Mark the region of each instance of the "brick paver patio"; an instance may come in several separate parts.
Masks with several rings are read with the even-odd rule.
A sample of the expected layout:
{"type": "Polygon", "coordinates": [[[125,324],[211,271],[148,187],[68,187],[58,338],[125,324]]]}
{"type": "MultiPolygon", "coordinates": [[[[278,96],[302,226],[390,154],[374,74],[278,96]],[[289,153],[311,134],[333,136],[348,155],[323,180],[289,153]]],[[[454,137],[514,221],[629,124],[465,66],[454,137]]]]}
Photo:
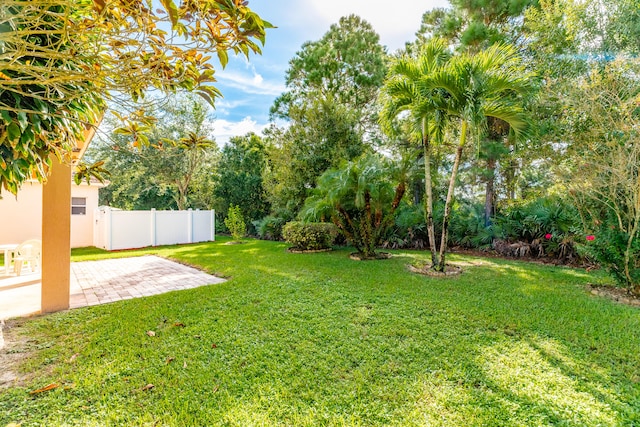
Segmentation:
{"type": "MultiPolygon", "coordinates": [[[[143,256],[93,261],[75,262],[71,264],[70,308],[75,308],[107,303],[115,301],[159,294],[171,291],[189,289],[205,285],[221,283],[225,280],[188,266],[156,256],[143,256]]],[[[0,319],[33,314],[39,312],[41,289],[38,275],[24,277],[27,282],[24,286],[11,283],[4,287],[0,280],[0,319]]]]}
{"type": "Polygon", "coordinates": [[[138,297],[154,295],[176,290],[183,290],[210,284],[220,283],[226,281],[189,266],[155,256],[144,256],[140,257],[123,258],[95,261],[73,262],[71,269],[71,285],[70,308],[74,308],[99,304],[138,297]]]}

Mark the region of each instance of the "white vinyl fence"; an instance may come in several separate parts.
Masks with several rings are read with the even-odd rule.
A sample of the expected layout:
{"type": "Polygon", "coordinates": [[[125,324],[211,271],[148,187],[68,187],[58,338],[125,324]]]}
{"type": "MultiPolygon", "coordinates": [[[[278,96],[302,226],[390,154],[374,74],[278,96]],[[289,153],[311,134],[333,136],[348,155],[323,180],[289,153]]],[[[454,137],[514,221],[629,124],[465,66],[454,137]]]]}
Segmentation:
{"type": "Polygon", "coordinates": [[[161,211],[152,210],[146,211],[126,211],[103,207],[96,209],[94,229],[94,245],[107,250],[114,250],[164,245],[191,243],[215,240],[215,215],[213,210],[161,211]]]}

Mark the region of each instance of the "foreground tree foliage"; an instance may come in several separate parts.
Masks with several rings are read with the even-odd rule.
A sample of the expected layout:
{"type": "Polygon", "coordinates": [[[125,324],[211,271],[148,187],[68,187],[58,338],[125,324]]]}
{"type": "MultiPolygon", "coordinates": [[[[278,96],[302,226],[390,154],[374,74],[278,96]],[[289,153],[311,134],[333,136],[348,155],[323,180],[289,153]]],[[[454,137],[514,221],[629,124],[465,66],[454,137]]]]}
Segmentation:
{"type": "Polygon", "coordinates": [[[594,69],[569,96],[567,108],[579,114],[565,116],[567,130],[566,139],[571,142],[571,155],[568,162],[567,187],[579,210],[584,224],[585,235],[590,236],[584,243],[588,253],[609,270],[618,283],[624,286],[632,293],[640,296],[640,111],[638,107],[640,99],[640,85],[637,80],[640,70],[639,60],[621,59],[601,69],[594,69]]]}
{"type": "Polygon", "coordinates": [[[0,187],[16,194],[21,183],[32,177],[45,180],[53,157],[68,163],[77,141],[82,141],[86,130],[100,122],[108,99],[123,104],[130,95],[134,101],[142,98],[149,89],[170,93],[179,90],[196,91],[211,103],[221,94],[211,83],[215,81],[211,55],[216,53],[222,66],[226,64],[228,51],[245,54],[261,52],[258,43],[264,43],[266,29],[272,27],[239,0],[210,0],[188,1],[176,5],[173,0],[165,0],[153,5],[151,1],[57,0],[7,0],[0,7],[0,154],[0,187]]]}
{"type": "Polygon", "coordinates": [[[134,125],[127,116],[112,112],[121,120],[113,120],[109,124],[116,126],[123,121],[129,125],[114,129],[108,140],[104,140],[89,149],[87,157],[104,162],[104,167],[111,171],[110,185],[101,190],[101,202],[118,208],[129,209],[169,209],[212,208],[204,192],[211,192],[213,173],[218,154],[216,143],[208,138],[212,130],[208,116],[209,106],[202,99],[192,96],[170,97],[169,102],[147,113],[154,117],[154,121],[147,127],[138,126],[136,135],[129,129],[134,125]],[[132,142],[134,138],[144,138],[145,142],[137,147],[132,142]]]}

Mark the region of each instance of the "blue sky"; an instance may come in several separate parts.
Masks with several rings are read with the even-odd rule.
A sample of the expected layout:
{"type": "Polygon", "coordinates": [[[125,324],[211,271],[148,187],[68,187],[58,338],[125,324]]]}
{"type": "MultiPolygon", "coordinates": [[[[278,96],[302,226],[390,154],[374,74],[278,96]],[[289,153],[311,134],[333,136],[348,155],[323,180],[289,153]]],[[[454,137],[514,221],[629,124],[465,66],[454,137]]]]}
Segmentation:
{"type": "Polygon", "coordinates": [[[218,69],[216,73],[217,85],[224,95],[216,104],[214,127],[214,135],[219,145],[223,144],[232,136],[243,135],[250,131],[258,133],[268,124],[268,113],[274,99],[285,90],[284,79],[288,63],[305,41],[320,39],[330,26],[344,16],[354,13],[371,23],[380,36],[382,44],[392,52],[414,38],[415,33],[419,27],[422,14],[429,9],[448,6],[448,0],[405,0],[397,7],[393,2],[377,0],[250,0],[249,6],[263,18],[279,28],[268,30],[266,44],[261,55],[251,55],[249,62],[243,57],[232,57],[224,70],[218,69]]]}

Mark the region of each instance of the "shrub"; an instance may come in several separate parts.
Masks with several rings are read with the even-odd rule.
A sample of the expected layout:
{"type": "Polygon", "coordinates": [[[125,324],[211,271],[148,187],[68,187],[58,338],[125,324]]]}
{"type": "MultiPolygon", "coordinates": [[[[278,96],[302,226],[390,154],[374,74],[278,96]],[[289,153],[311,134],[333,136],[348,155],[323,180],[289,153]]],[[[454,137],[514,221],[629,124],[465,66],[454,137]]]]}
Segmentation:
{"type": "Polygon", "coordinates": [[[370,154],[350,162],[343,162],[339,169],[329,169],[319,179],[312,195],[307,200],[299,216],[305,220],[316,221],[330,218],[347,240],[355,247],[362,258],[376,259],[376,249],[389,229],[394,225],[394,214],[406,190],[404,170],[401,165],[377,155],[370,154]]]}
{"type": "Polygon", "coordinates": [[[246,226],[240,207],[236,205],[233,205],[229,208],[227,217],[224,222],[232,236],[233,240],[240,240],[246,233],[246,226]]]}
{"type": "Polygon", "coordinates": [[[382,241],[382,248],[398,249],[402,248],[423,249],[428,248],[428,242],[427,229],[424,214],[424,210],[422,204],[417,205],[413,204],[401,203],[396,212],[394,225],[385,234],[382,241]]]}
{"type": "Polygon", "coordinates": [[[254,221],[253,224],[255,226],[256,232],[259,238],[265,240],[282,240],[282,233],[283,227],[286,221],[283,217],[267,216],[259,220],[254,221]]]}
{"type": "Polygon", "coordinates": [[[547,197],[523,204],[513,205],[500,214],[496,216],[494,225],[502,230],[502,237],[510,242],[527,243],[532,251],[526,255],[539,256],[545,256],[558,259],[564,262],[569,262],[578,258],[575,242],[576,236],[580,234],[579,228],[580,218],[576,208],[564,200],[557,197],[547,197]]]}
{"type": "Polygon", "coordinates": [[[295,248],[301,250],[317,250],[330,248],[333,241],[337,233],[335,226],[329,223],[316,223],[290,222],[283,227],[283,238],[295,248]]]}
{"type": "Polygon", "coordinates": [[[450,244],[466,248],[485,250],[490,249],[494,240],[502,238],[502,228],[497,224],[493,224],[489,226],[485,226],[484,210],[484,204],[461,204],[455,206],[450,225],[449,230],[450,235],[449,240],[450,244]]]}
{"type": "Polygon", "coordinates": [[[584,236],[580,239],[584,242],[580,246],[581,252],[594,259],[603,267],[607,270],[617,283],[619,285],[626,288],[631,294],[640,295],[640,241],[636,238],[631,237],[626,231],[620,229],[614,222],[608,220],[603,223],[598,231],[593,235],[584,236]]]}

